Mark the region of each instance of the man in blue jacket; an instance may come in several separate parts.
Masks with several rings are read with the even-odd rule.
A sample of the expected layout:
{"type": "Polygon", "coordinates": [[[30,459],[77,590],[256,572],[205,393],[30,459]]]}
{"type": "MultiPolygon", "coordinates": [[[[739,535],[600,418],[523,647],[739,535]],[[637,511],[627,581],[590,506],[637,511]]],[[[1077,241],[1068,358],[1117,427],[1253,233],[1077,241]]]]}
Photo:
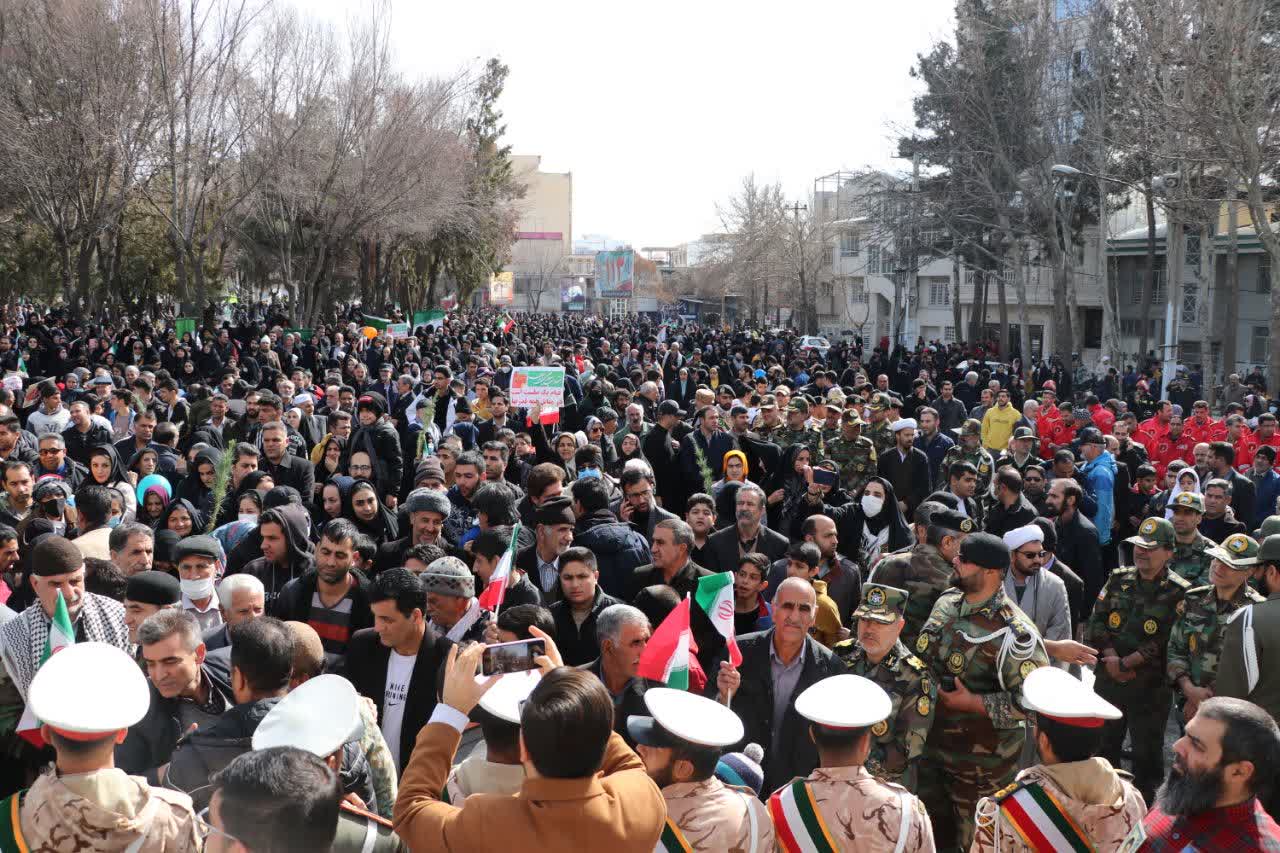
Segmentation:
{"type": "Polygon", "coordinates": [[[1114,495],[1116,472],[1115,460],[1105,448],[1105,440],[1101,433],[1090,429],[1081,440],[1081,453],[1086,462],[1080,469],[1085,481],[1085,487],[1097,503],[1097,509],[1092,519],[1097,530],[1100,544],[1105,547],[1110,543],[1112,522],[1114,517],[1114,495]]]}

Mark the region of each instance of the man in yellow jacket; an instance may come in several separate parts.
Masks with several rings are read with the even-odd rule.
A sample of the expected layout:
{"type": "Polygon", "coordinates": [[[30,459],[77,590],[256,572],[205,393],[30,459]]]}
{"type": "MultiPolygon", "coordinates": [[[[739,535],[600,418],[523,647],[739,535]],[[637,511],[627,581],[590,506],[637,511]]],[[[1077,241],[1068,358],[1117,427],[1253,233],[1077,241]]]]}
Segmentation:
{"type": "Polygon", "coordinates": [[[986,412],[983,418],[981,436],[983,446],[995,456],[1006,451],[1015,425],[1021,417],[1021,413],[1011,405],[1009,390],[1001,389],[997,395],[996,404],[986,412]]]}

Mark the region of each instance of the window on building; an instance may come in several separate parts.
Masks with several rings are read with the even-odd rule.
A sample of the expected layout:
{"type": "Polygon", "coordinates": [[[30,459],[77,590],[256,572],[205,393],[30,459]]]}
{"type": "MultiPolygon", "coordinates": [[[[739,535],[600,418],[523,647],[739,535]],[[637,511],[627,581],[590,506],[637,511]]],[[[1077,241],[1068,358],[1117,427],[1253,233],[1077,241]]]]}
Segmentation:
{"type": "Polygon", "coordinates": [[[954,343],[956,339],[955,333],[956,327],[952,325],[947,325],[943,327],[943,343],[954,343]]]}
{"type": "Polygon", "coordinates": [[[1201,236],[1197,233],[1193,233],[1187,235],[1185,257],[1185,266],[1194,269],[1199,269],[1201,262],[1201,236]]]}
{"type": "Polygon", "coordinates": [[[1271,289],[1271,259],[1269,253],[1264,253],[1259,256],[1257,282],[1257,293],[1269,293],[1271,289]]]}
{"type": "Polygon", "coordinates": [[[879,245],[869,245],[867,252],[867,274],[876,275],[880,274],[881,257],[881,250],[879,245]]]}
{"type": "Polygon", "coordinates": [[[1184,284],[1181,308],[1181,323],[1186,324],[1194,324],[1197,322],[1198,310],[1198,301],[1199,289],[1197,284],[1184,284]]]}
{"type": "Polygon", "coordinates": [[[864,304],[868,302],[869,296],[865,287],[864,279],[860,278],[853,278],[848,281],[848,286],[851,302],[857,304],[864,304]]]}
{"type": "Polygon", "coordinates": [[[934,306],[946,306],[950,305],[950,291],[948,279],[943,278],[932,278],[929,283],[929,305],[934,306]]]}
{"type": "Polygon", "coordinates": [[[1083,345],[1087,348],[1101,348],[1102,336],[1102,309],[1086,308],[1082,310],[1084,323],[1083,336],[1083,345]]]}
{"type": "Polygon", "coordinates": [[[842,257],[850,257],[857,256],[860,251],[860,244],[859,235],[854,232],[842,232],[840,239],[840,251],[842,257]]]}
{"type": "Polygon", "coordinates": [[[1250,352],[1250,360],[1254,362],[1263,363],[1267,361],[1269,354],[1269,326],[1254,326],[1252,329],[1250,352]]]}

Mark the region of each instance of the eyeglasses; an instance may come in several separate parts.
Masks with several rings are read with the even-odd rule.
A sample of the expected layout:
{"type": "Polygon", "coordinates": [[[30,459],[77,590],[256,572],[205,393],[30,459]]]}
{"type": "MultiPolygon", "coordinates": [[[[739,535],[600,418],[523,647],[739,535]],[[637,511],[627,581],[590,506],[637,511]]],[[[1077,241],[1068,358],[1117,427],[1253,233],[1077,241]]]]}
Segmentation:
{"type": "Polygon", "coordinates": [[[1038,558],[1043,558],[1047,556],[1047,552],[1043,550],[1032,552],[1028,552],[1019,550],[1017,553],[1024,557],[1033,559],[1038,558]]]}
{"type": "Polygon", "coordinates": [[[216,833],[231,841],[243,844],[237,837],[215,826],[208,822],[209,806],[196,813],[197,822],[195,827],[203,847],[207,842],[209,838],[212,834],[216,833]]]}

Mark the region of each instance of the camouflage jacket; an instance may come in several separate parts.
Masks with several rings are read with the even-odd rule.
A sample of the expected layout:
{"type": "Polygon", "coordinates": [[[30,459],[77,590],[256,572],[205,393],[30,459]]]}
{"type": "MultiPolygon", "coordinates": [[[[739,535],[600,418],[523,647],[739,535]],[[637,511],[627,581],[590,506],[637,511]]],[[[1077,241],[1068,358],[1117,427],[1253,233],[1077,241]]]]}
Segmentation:
{"type": "MultiPolygon", "coordinates": [[[[1113,571],[1099,594],[1086,628],[1085,643],[1101,651],[1112,648],[1121,657],[1139,651],[1145,660],[1136,670],[1137,678],[1124,684],[1129,686],[1160,687],[1166,683],[1165,656],[1171,631],[1182,610],[1182,601],[1191,583],[1167,568],[1154,580],[1142,580],[1135,567],[1122,567],[1113,571]]],[[[1101,664],[1096,670],[1098,682],[1113,680],[1101,664]]]]}
{"type": "Polygon", "coordinates": [[[780,420],[776,426],[769,426],[762,416],[758,416],[752,424],[751,429],[759,435],[763,440],[776,442],[779,435],[783,432],[787,430],[786,424],[780,420]]]}
{"type": "Polygon", "coordinates": [[[980,696],[986,713],[948,710],[940,700],[924,753],[930,762],[953,768],[965,767],[980,770],[993,785],[1011,782],[1025,740],[1024,721],[1027,715],[1019,703],[1022,680],[1031,672],[1050,663],[1036,627],[1000,587],[988,600],[977,604],[968,603],[959,589],[946,590],[938,600],[913,649],[923,659],[934,681],[950,675],[963,682],[969,691],[980,696]]]}
{"type": "Polygon", "coordinates": [[[952,464],[962,461],[970,462],[976,467],[978,474],[977,490],[975,494],[976,499],[988,494],[994,470],[994,461],[991,455],[987,450],[982,448],[972,451],[968,451],[959,443],[947,450],[939,469],[939,479],[938,488],[946,488],[949,468],[952,464]]]}
{"type": "Polygon", "coordinates": [[[1170,633],[1168,646],[1166,670],[1169,681],[1176,687],[1178,679],[1185,674],[1198,687],[1212,686],[1215,681],[1225,627],[1244,604],[1263,602],[1265,598],[1243,583],[1229,602],[1219,601],[1214,586],[1208,585],[1189,589],[1184,598],[1177,606],[1178,617],[1170,633]]]}
{"type": "Polygon", "coordinates": [[[888,420],[884,420],[877,424],[863,428],[862,435],[871,441],[878,457],[894,447],[895,441],[894,434],[889,428],[888,420]]]}
{"type": "Polygon", "coordinates": [[[832,651],[848,666],[849,672],[871,679],[888,693],[893,703],[893,710],[890,717],[872,727],[872,747],[865,766],[877,778],[897,783],[914,790],[916,785],[916,765],[923,752],[936,705],[936,684],[927,673],[923,661],[913,654],[899,641],[878,664],[871,663],[856,640],[850,639],[836,644],[832,651]]]}
{"type": "Polygon", "coordinates": [[[1196,587],[1209,582],[1209,569],[1213,558],[1205,551],[1216,546],[1212,540],[1197,532],[1195,540],[1189,544],[1176,542],[1173,556],[1168,565],[1171,570],[1189,582],[1190,586],[1196,587]]]}
{"type": "Polygon", "coordinates": [[[794,430],[785,426],[772,435],[771,440],[784,450],[794,445],[800,444],[809,448],[812,457],[811,465],[822,459],[821,446],[821,434],[816,430],[805,427],[799,430],[794,430]]]}
{"type": "Polygon", "coordinates": [[[917,637],[942,593],[951,585],[953,567],[933,545],[917,544],[903,552],[887,555],[874,568],[866,583],[876,582],[906,590],[910,594],[904,606],[905,626],[899,640],[909,649],[913,648],[917,637]]]}
{"type": "Polygon", "coordinates": [[[852,497],[872,477],[876,475],[878,454],[870,439],[858,435],[851,441],[844,438],[837,432],[833,438],[824,438],[824,458],[834,461],[839,466],[841,485],[852,497]]]}

